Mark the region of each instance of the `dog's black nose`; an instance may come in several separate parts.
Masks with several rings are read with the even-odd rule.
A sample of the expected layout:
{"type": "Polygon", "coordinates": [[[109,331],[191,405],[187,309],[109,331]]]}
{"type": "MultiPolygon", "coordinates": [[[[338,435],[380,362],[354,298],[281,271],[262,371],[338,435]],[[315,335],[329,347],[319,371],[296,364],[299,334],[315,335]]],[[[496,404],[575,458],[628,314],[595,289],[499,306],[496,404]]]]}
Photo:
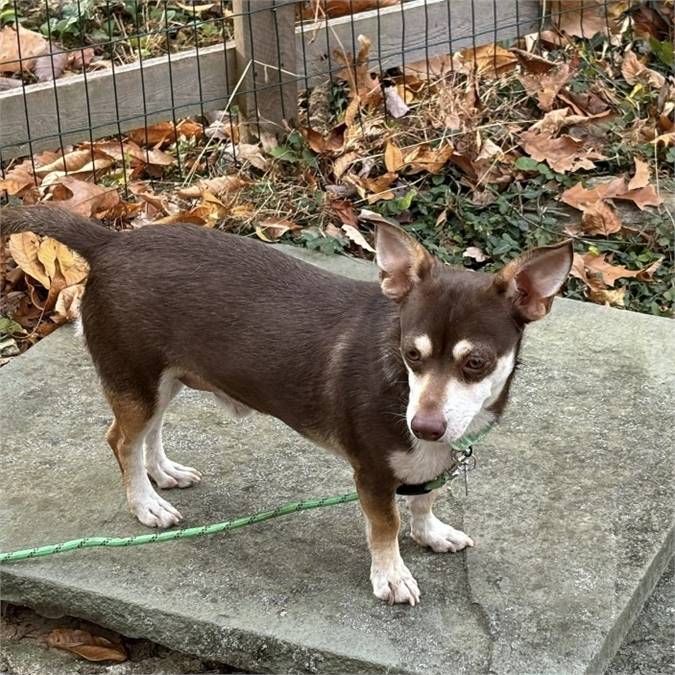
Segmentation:
{"type": "Polygon", "coordinates": [[[424,413],[418,412],[413,418],[411,424],[411,429],[415,436],[423,440],[438,441],[445,433],[447,426],[445,419],[441,414],[431,413],[424,413]]]}

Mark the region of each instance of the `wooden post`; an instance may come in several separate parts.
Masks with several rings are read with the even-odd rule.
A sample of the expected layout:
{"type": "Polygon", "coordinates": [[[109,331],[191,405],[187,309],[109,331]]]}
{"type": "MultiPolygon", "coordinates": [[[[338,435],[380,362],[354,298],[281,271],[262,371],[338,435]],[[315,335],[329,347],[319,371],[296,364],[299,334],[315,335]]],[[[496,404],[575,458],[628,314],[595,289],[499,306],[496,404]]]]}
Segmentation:
{"type": "Polygon", "coordinates": [[[238,90],[242,92],[236,101],[247,123],[241,127],[245,137],[253,132],[259,135],[263,131],[278,133],[284,129],[282,120],[294,120],[297,110],[296,40],[295,36],[296,0],[234,0],[234,26],[239,78],[245,74],[238,90]]]}

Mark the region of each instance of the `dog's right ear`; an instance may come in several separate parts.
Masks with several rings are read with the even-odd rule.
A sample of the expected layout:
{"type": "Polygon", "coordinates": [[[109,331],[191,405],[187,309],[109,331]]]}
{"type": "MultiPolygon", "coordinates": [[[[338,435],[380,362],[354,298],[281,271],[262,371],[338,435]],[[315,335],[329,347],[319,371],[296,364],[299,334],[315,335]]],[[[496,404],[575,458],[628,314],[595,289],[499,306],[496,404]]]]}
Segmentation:
{"type": "Polygon", "coordinates": [[[397,302],[402,301],[414,286],[429,275],[434,264],[434,258],[425,248],[403,230],[395,225],[378,222],[375,239],[376,261],[380,271],[380,283],[383,294],[387,297],[397,302]]]}

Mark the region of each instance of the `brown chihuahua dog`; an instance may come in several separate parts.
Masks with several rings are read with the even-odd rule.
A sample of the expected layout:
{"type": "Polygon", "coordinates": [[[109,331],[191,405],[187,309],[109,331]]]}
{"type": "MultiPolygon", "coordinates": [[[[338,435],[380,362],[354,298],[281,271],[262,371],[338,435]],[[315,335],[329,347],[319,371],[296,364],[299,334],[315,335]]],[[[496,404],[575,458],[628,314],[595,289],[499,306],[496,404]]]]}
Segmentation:
{"type": "MultiPolygon", "coordinates": [[[[198,471],[171,461],[163,450],[161,428],[167,406],[183,386],[212,392],[236,416],[255,410],[278,418],[314,442],[343,456],[351,464],[367,527],[367,537],[372,556],[371,579],[375,596],[390,602],[416,604],[420,596],[417,584],[398,552],[400,518],[394,495],[399,486],[430,481],[452,464],[451,443],[468,433],[476,433],[497,419],[504,410],[525,324],[544,317],[571,269],[572,249],[570,242],[532,250],[493,275],[445,267],[396,225],[379,224],[375,242],[380,284],[357,281],[328,273],[253,240],[185,224],[151,226],[118,233],[63,209],[42,205],[30,207],[5,207],[0,212],[3,235],[27,231],[53,237],[85,257],[91,267],[81,308],[84,336],[115,418],[106,437],[121,467],[130,511],[148,527],[170,527],[182,520],[178,511],[157,493],[150,479],[161,489],[192,486],[201,479],[198,471]]],[[[412,515],[411,534],[416,542],[440,552],[457,551],[474,544],[467,535],[438,520],[432,512],[435,493],[408,497],[412,515]]]]}

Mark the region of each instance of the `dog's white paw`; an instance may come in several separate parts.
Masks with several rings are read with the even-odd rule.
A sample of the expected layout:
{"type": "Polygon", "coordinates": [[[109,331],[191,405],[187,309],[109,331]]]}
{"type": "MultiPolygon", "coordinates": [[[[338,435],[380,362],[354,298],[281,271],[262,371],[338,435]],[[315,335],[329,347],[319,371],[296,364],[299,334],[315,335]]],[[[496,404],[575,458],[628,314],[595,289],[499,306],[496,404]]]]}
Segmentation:
{"type": "Polygon", "coordinates": [[[429,514],[421,518],[415,518],[412,523],[411,530],[411,535],[414,541],[421,545],[430,547],[434,552],[456,552],[468,547],[474,547],[474,541],[467,535],[463,531],[455,529],[441,521],[432,514],[429,514]]]}
{"type": "Polygon", "coordinates": [[[129,507],[131,511],[141,523],[149,527],[166,528],[176,525],[182,520],[182,516],[179,511],[168,502],[152,491],[146,493],[139,497],[132,497],[129,501],[129,507]]]}
{"type": "Polygon", "coordinates": [[[371,570],[371,580],[374,595],[392,605],[396,603],[408,603],[413,607],[420,601],[420,592],[416,581],[402,560],[400,558],[385,566],[379,566],[373,563],[371,570]]]}
{"type": "Polygon", "coordinates": [[[159,488],[164,489],[177,488],[183,488],[192,486],[201,481],[201,473],[192,467],[183,466],[167,458],[157,462],[147,464],[146,469],[149,475],[159,488]]]}

